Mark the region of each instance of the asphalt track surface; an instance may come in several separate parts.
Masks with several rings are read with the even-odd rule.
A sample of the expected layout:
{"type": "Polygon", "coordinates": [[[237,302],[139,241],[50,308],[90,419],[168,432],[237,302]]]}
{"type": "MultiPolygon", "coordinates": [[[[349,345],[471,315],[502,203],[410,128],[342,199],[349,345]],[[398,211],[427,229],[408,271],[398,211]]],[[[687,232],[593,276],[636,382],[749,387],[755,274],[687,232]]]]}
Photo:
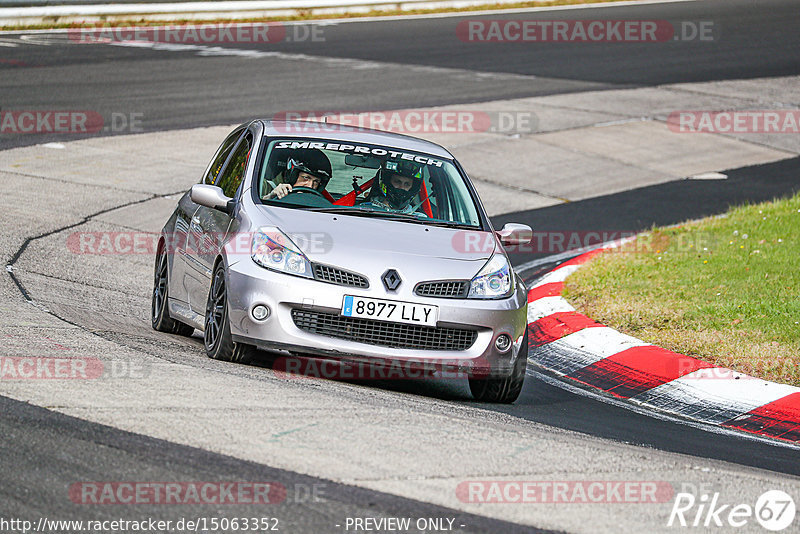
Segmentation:
{"type": "MultiPolygon", "coordinates": [[[[203,57],[190,53],[103,46],[39,45],[0,48],[3,109],[92,109],[102,112],[143,112],[146,131],[231,123],[288,109],[384,109],[428,106],[665,83],[789,75],[800,73],[800,9],[791,1],[710,1],[569,12],[571,18],[630,18],[680,20],[713,20],[722,33],[716,43],[670,43],[664,46],[599,44],[577,47],[565,44],[539,44],[534,51],[524,45],[476,45],[451,39],[458,18],[344,24],[326,27],[326,43],[285,43],[264,48],[285,53],[376,61],[384,65],[355,76],[347,69],[279,57],[258,64],[234,57],[203,57]],[[499,79],[469,79],[464,70],[503,74],[499,79]]],[[[313,485],[317,479],[76,419],[2,397],[0,401],[0,481],[3,514],[35,516],[75,511],[54,497],[75,480],[171,480],[280,479],[296,485],[313,485]]],[[[732,203],[773,198],[798,191],[800,162],[796,159],[730,172],[729,181],[680,181],[537,210],[495,217],[496,225],[511,220],[532,224],[537,230],[599,228],[635,230],[723,211],[732,203]]],[[[800,476],[797,451],[639,415],[529,378],[520,399],[512,406],[480,408],[547,425],[632,444],[800,476]]],[[[462,517],[467,531],[511,532],[530,529],[369,490],[328,482],[326,503],[299,502],[280,512],[300,531],[322,531],[334,517],[365,515],[462,517]]],[[[364,386],[469,403],[463,394],[424,383],[390,383],[364,386]]],[[[2,138],[3,148],[60,139],[19,136],[2,138]]],[[[115,509],[92,509],[96,518],[115,517],[115,509]]],[[[519,17],[568,18],[561,12],[523,15],[519,17]]],[[[209,511],[188,506],[179,512],[185,516],[209,511]]],[[[168,519],[174,510],[147,512],[168,519]]],[[[532,258],[513,258],[517,265],[532,258]]],[[[185,341],[200,349],[197,339],[185,341]]]]}
{"type": "MultiPolygon", "coordinates": [[[[201,481],[281,481],[284,500],[275,503],[280,530],[286,532],[326,532],[346,517],[449,517],[462,532],[538,532],[531,528],[448,509],[425,503],[307,476],[131,433],[84,421],[0,396],[0,432],[8,438],[0,447],[3,481],[0,497],[4,517],[23,517],[78,518],[85,515],[85,505],[64,500],[65,488],[92,473],[104,480],[129,480],[133,473],[150,481],[192,480],[201,481]]],[[[169,505],[103,506],[93,509],[91,519],[100,521],[127,518],[152,517],[177,523],[181,518],[207,517],[216,513],[207,505],[187,505],[178,507],[169,505]]],[[[225,507],[226,517],[253,517],[253,505],[241,504],[225,507]]],[[[258,513],[265,518],[270,512],[268,504],[258,513]]]]}
{"type": "MultiPolygon", "coordinates": [[[[652,86],[658,84],[781,76],[800,73],[799,9],[793,0],[709,0],[638,6],[515,14],[512,18],[549,20],[588,19],[664,20],[680,28],[682,23],[713,22],[713,39],[651,43],[496,43],[464,42],[455,37],[459,22],[475,19],[512,19],[511,14],[345,23],[321,27],[323,40],[297,40],[290,26],[286,42],[223,44],[221,48],[254,50],[276,54],[256,61],[232,55],[203,57],[196,51],[175,51],[116,46],[70,45],[67,34],[31,37],[23,47],[0,47],[1,107],[9,110],[42,109],[94,110],[107,117],[112,113],[141,113],[143,131],[236,123],[289,110],[378,110],[412,108],[615,88],[652,86]],[[353,65],[341,59],[375,62],[368,68],[353,65]]],[[[21,135],[0,137],[1,147],[18,146],[57,138],[21,135]]],[[[18,34],[5,34],[0,37],[17,43],[18,34]]]]}

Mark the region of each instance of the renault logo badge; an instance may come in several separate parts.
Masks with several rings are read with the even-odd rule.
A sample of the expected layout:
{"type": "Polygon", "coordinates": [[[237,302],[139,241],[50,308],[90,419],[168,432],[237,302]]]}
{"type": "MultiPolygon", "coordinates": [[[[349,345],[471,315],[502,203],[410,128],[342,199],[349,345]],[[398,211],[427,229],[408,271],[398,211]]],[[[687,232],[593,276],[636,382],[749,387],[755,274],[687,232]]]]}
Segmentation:
{"type": "Polygon", "coordinates": [[[383,274],[382,279],[383,283],[387,290],[391,291],[395,291],[401,284],[402,280],[397,271],[393,269],[389,269],[383,274]]]}

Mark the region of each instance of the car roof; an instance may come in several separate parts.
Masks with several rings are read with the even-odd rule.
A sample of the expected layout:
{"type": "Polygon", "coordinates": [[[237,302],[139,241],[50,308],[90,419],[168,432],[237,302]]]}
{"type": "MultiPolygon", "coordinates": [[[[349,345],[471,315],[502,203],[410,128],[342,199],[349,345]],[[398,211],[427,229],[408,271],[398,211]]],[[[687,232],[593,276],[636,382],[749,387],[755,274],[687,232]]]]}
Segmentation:
{"type": "Polygon", "coordinates": [[[424,153],[448,159],[453,158],[452,154],[438,144],[411,136],[370,129],[332,123],[326,123],[307,121],[293,121],[262,119],[265,136],[274,137],[306,138],[313,139],[326,139],[356,143],[371,144],[424,153]]]}

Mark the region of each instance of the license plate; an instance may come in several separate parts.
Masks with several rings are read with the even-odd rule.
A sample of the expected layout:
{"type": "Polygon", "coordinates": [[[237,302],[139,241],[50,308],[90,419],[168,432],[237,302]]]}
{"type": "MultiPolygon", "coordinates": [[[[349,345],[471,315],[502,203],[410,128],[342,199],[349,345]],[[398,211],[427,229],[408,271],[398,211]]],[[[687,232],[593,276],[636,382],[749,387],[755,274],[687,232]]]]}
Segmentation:
{"type": "Polygon", "coordinates": [[[341,315],[345,316],[421,325],[436,326],[438,319],[438,306],[427,305],[345,295],[341,315]]]}

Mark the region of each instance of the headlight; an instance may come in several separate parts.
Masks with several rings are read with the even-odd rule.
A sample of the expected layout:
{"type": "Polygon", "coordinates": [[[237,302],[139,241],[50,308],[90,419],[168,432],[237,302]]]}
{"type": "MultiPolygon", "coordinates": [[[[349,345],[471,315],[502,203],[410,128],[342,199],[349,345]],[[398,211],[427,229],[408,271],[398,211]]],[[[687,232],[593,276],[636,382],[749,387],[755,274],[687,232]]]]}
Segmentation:
{"type": "Polygon", "coordinates": [[[513,286],[511,269],[505,256],[500,253],[495,253],[477,275],[471,281],[468,298],[485,299],[495,299],[510,296],[513,286]]]}
{"type": "Polygon", "coordinates": [[[256,263],[265,268],[282,272],[289,274],[311,278],[313,277],[310,262],[300,250],[285,234],[275,227],[262,227],[254,234],[251,246],[251,257],[256,263]]]}

